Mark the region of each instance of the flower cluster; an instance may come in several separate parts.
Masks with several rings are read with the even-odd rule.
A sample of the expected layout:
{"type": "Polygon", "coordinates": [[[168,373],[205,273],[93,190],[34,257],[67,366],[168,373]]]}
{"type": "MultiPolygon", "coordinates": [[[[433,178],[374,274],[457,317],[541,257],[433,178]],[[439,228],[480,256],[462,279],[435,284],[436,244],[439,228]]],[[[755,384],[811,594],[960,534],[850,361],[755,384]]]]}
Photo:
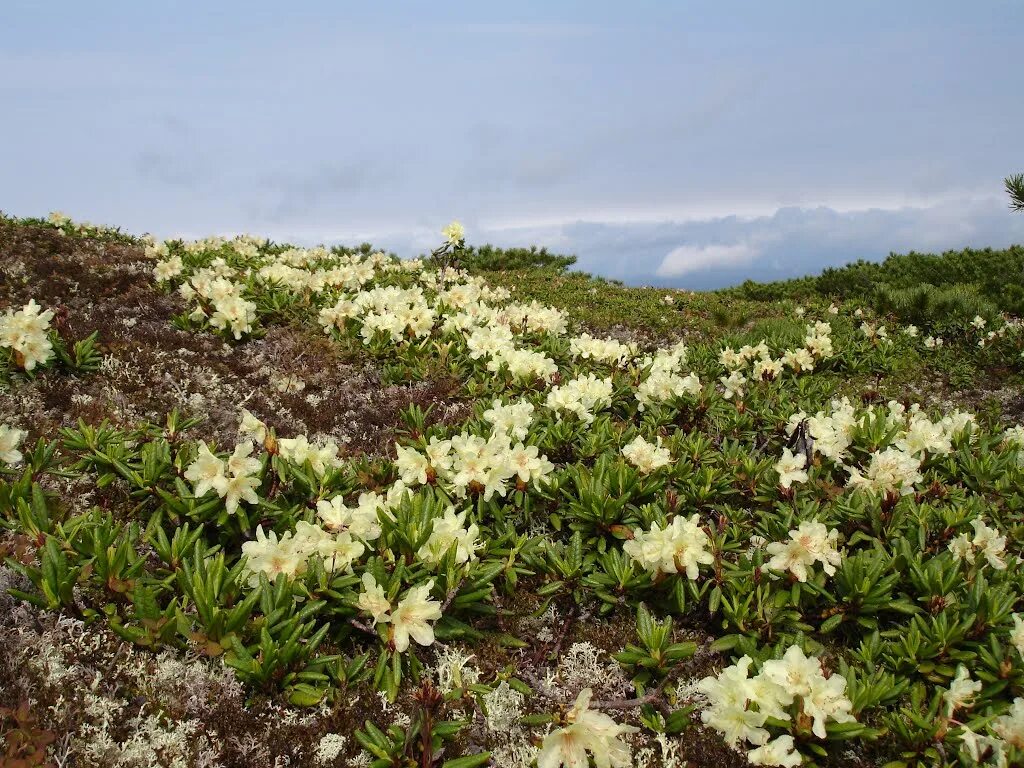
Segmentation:
{"type": "Polygon", "coordinates": [[[453,507],[449,507],[441,518],[434,519],[430,536],[425,544],[418,550],[417,555],[423,562],[432,565],[438,565],[450,548],[455,547],[455,562],[460,565],[476,558],[476,550],[481,546],[478,540],[480,531],[475,522],[467,526],[466,521],[469,511],[465,510],[457,514],[453,507]]]}
{"type": "Polygon", "coordinates": [[[1000,534],[998,530],[990,527],[982,520],[977,518],[969,521],[974,531],[973,536],[967,533],[962,533],[948,544],[948,549],[958,561],[962,560],[972,565],[976,563],[976,557],[982,557],[993,569],[1002,570],[1006,568],[1004,557],[1006,542],[1006,537],[1000,534]]]}
{"type": "Polygon", "coordinates": [[[582,421],[588,424],[593,422],[596,413],[610,406],[612,401],[613,384],[610,378],[598,378],[594,373],[570,380],[563,385],[553,386],[547,396],[546,407],[560,415],[563,412],[573,413],[582,421]]]}
{"type": "Polygon", "coordinates": [[[310,558],[316,556],[321,557],[325,569],[329,572],[351,569],[352,564],[365,552],[365,545],[347,532],[333,533],[310,523],[299,521],[296,525],[294,532],[288,531],[279,538],[275,532],[264,533],[262,525],[257,527],[255,540],[242,543],[242,554],[245,558],[245,566],[250,575],[249,584],[254,587],[259,584],[260,574],[265,574],[272,582],[280,573],[292,579],[305,573],[310,558]]]}
{"type": "Polygon", "coordinates": [[[960,730],[961,752],[977,765],[986,764],[1004,768],[1009,765],[1007,754],[1008,748],[1024,749],[1024,698],[1016,697],[1007,713],[998,716],[990,723],[988,735],[979,733],[964,725],[960,730]]]}
{"type": "Polygon", "coordinates": [[[338,495],[328,499],[322,499],[317,502],[317,515],[323,525],[330,531],[337,533],[346,531],[363,542],[371,542],[381,536],[380,513],[388,510],[390,506],[387,499],[374,492],[364,492],[359,495],[356,506],[350,507],[345,505],[344,496],[338,495]]]}
{"type": "Polygon", "coordinates": [[[884,495],[890,493],[905,495],[913,493],[915,485],[923,480],[923,476],[920,472],[920,459],[896,447],[889,447],[871,455],[871,459],[866,469],[850,467],[849,486],[884,495]]]}
{"type": "MultiPolygon", "coordinates": [[[[885,409],[877,408],[859,412],[846,398],[832,400],[828,411],[822,410],[811,416],[801,411],[789,418],[787,433],[793,436],[802,423],[806,426],[813,452],[828,459],[848,474],[847,485],[853,489],[860,489],[881,495],[909,495],[923,479],[922,465],[930,457],[942,456],[951,452],[955,439],[970,435],[975,426],[974,416],[957,410],[936,421],[930,420],[916,405],[908,409],[893,400],[885,409]],[[874,447],[867,462],[856,460],[853,448],[859,435],[869,434],[879,430],[889,437],[887,445],[874,447]]],[[[799,457],[784,453],[776,468],[782,478],[795,482],[805,482],[799,457]]]]}
{"type": "Polygon", "coordinates": [[[34,300],[30,300],[20,311],[8,310],[0,319],[0,347],[12,349],[17,365],[27,371],[31,371],[38,365],[47,363],[53,353],[53,346],[48,335],[50,322],[54,315],[53,310],[42,311],[40,306],[34,300]]]}
{"type": "Polygon", "coordinates": [[[637,386],[635,396],[639,404],[638,409],[642,411],[649,405],[668,402],[676,398],[684,396],[696,397],[701,391],[701,384],[699,379],[693,372],[683,377],[672,371],[658,368],[652,370],[648,377],[637,386]]]}
{"type": "Polygon", "coordinates": [[[662,573],[673,574],[684,572],[689,579],[696,580],[699,575],[699,566],[714,564],[714,556],[708,549],[711,539],[700,525],[699,514],[688,518],[678,516],[663,528],[656,521],[652,525],[650,531],[634,530],[632,539],[623,544],[623,551],[647,571],[654,574],[662,573]]]}
{"type": "Polygon", "coordinates": [[[198,303],[189,318],[196,321],[206,320],[215,328],[227,331],[237,340],[252,331],[256,316],[256,304],[243,297],[243,286],[222,275],[226,273],[230,274],[230,269],[222,261],[207,269],[197,273],[179,287],[179,293],[187,300],[195,299],[198,303]]]}
{"type": "Polygon", "coordinates": [[[399,653],[405,652],[409,647],[411,639],[421,646],[431,646],[435,638],[432,623],[442,617],[441,604],[429,596],[435,584],[433,580],[409,589],[394,608],[383,590],[371,573],[364,573],[362,580],[363,591],[359,595],[357,603],[359,609],[371,615],[375,624],[390,624],[390,641],[399,653]]]}
{"type": "Polygon", "coordinates": [[[801,522],[798,528],[789,532],[789,540],[784,542],[772,542],[767,545],[767,552],[771,557],[767,565],[770,570],[788,572],[800,582],[806,582],[808,578],[808,569],[817,562],[821,563],[823,571],[828,575],[833,575],[837,566],[841,564],[841,554],[837,551],[838,531],[834,529],[828,530],[824,524],[816,521],[801,522]]]}
{"type": "Polygon", "coordinates": [[[505,404],[495,398],[490,408],[484,411],[483,418],[492,425],[495,432],[505,434],[514,440],[521,441],[526,439],[530,426],[533,422],[535,409],[532,403],[526,400],[521,400],[505,404]]]}
{"type": "Polygon", "coordinates": [[[433,436],[421,452],[415,449],[396,445],[396,466],[402,481],[409,486],[440,482],[459,499],[470,493],[481,495],[486,502],[495,494],[502,498],[508,493],[510,481],[518,488],[525,489],[529,483],[538,487],[555,468],[535,445],[527,445],[521,441],[513,444],[510,433],[496,429],[488,438],[466,432],[443,441],[433,436]]]}
{"type": "Polygon", "coordinates": [[[307,436],[300,434],[293,438],[283,438],[276,441],[277,448],[281,457],[299,466],[309,466],[315,475],[322,476],[331,468],[341,467],[342,463],[339,457],[339,446],[334,440],[328,439],[315,444],[310,442],[307,436]]]}
{"type": "Polygon", "coordinates": [[[628,344],[612,339],[595,338],[588,334],[582,334],[581,336],[570,339],[570,354],[576,358],[591,359],[612,365],[621,365],[637,356],[636,344],[628,344]]]}
{"type": "Polygon", "coordinates": [[[721,379],[728,393],[727,397],[742,396],[742,392],[739,388],[747,379],[744,373],[749,373],[749,379],[756,381],[770,381],[776,379],[787,367],[796,374],[814,371],[817,362],[833,357],[832,329],[830,323],[818,321],[807,326],[804,347],[784,350],[779,357],[774,357],[766,341],[762,341],[756,345],[744,345],[737,350],[727,346],[719,353],[719,361],[729,373],[721,379]]]}
{"type": "Polygon", "coordinates": [[[589,764],[588,753],[597,768],[629,768],[633,765],[631,747],[619,737],[639,731],[636,727],[617,724],[611,717],[589,708],[592,697],[592,689],[586,688],[579,693],[575,702],[565,716],[566,725],[552,731],[545,737],[537,758],[537,768],[584,768],[589,764]]]}
{"type": "Polygon", "coordinates": [[[262,482],[260,475],[262,467],[261,461],[251,456],[254,444],[246,440],[236,446],[231,456],[226,461],[213,454],[205,442],[200,443],[197,457],[187,468],[184,477],[193,484],[193,492],[196,498],[201,498],[212,490],[224,500],[228,514],[234,514],[242,501],[254,505],[259,503],[259,498],[256,492],[262,482]]]}
{"type": "Polygon", "coordinates": [[[639,435],[621,449],[623,456],[632,464],[637,467],[642,474],[648,474],[671,463],[671,455],[669,450],[661,445],[660,437],[654,444],[648,442],[642,435],[639,435]]]}
{"type": "Polygon", "coordinates": [[[820,739],[827,738],[826,723],[831,722],[842,723],[855,721],[850,700],[845,695],[847,681],[839,674],[826,675],[818,658],[806,656],[799,646],[794,645],[787,650],[781,659],[764,661],[758,674],[750,678],[751,657],[744,656],[719,674],[703,678],[698,687],[708,698],[711,705],[700,714],[703,721],[720,732],[728,743],[735,745],[746,742],[757,747],[748,752],[748,759],[754,765],[777,766],[796,766],[802,764],[802,756],[796,751],[792,735],[784,734],[773,738],[767,726],[768,721],[793,721],[798,718],[806,718],[812,723],[811,732],[820,739]]]}

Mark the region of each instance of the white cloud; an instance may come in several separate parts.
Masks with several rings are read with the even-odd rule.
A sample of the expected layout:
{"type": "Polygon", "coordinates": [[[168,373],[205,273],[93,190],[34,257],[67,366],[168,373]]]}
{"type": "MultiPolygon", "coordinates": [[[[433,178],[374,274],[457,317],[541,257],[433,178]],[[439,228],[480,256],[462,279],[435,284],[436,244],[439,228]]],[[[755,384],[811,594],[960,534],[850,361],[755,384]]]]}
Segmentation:
{"type": "Polygon", "coordinates": [[[737,266],[751,263],[759,256],[760,250],[748,244],[740,243],[733,245],[719,245],[715,244],[700,246],[686,245],[677,247],[666,255],[656,270],[656,275],[660,277],[676,277],[705,269],[737,266]]]}

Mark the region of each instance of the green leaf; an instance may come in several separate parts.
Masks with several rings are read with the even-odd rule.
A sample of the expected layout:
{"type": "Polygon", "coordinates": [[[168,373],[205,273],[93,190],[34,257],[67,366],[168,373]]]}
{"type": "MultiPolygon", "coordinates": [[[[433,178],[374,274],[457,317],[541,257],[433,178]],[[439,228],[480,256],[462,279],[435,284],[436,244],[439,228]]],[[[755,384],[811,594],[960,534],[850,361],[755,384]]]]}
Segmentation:
{"type": "Polygon", "coordinates": [[[490,760],[491,752],[483,752],[481,753],[452,759],[446,761],[442,764],[442,768],[478,768],[487,764],[490,760]]]}
{"type": "Polygon", "coordinates": [[[292,687],[288,695],[288,699],[291,704],[302,707],[308,707],[318,705],[323,699],[327,691],[326,689],[319,689],[306,684],[299,684],[292,687]]]}
{"type": "Polygon", "coordinates": [[[841,612],[830,617],[821,624],[820,629],[820,633],[827,634],[838,628],[842,623],[845,617],[841,612]]]}

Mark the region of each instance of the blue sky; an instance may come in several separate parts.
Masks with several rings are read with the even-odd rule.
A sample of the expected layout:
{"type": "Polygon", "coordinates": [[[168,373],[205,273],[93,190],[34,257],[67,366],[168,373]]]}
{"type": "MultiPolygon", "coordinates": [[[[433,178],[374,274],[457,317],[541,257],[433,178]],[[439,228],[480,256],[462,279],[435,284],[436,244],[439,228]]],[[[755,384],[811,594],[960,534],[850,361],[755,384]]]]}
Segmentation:
{"type": "Polygon", "coordinates": [[[463,220],[471,243],[536,244],[578,254],[580,267],[631,282],[701,287],[803,274],[856,258],[882,258],[890,252],[1024,243],[1024,216],[1010,212],[1001,188],[1003,175],[1024,169],[1024,71],[1015,55],[1024,29],[1024,2],[908,2],[364,3],[244,3],[47,3],[6,0],[0,35],[0,209],[19,215],[39,215],[57,207],[73,216],[167,236],[253,231],[304,243],[369,240],[410,256],[430,247],[450,218],[463,220]]]}

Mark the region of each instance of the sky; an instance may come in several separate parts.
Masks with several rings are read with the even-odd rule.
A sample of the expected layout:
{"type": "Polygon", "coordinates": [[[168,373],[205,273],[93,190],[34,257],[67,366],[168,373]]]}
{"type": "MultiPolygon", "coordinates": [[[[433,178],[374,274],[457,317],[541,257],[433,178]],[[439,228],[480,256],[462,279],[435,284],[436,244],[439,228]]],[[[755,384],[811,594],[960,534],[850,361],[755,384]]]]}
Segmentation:
{"type": "Polygon", "coordinates": [[[802,275],[858,258],[877,259],[895,253],[1024,243],[1024,215],[1008,210],[1002,177],[1024,170],[1024,71],[1017,54],[1024,27],[1024,3],[1017,0],[862,2],[601,2],[433,3],[259,2],[93,3],[5,0],[0,42],[0,210],[25,217],[58,209],[74,217],[166,237],[251,232],[302,244],[371,242],[410,258],[433,247],[450,219],[463,221],[470,244],[537,245],[577,255],[579,268],[631,283],[703,288],[802,275]]]}

